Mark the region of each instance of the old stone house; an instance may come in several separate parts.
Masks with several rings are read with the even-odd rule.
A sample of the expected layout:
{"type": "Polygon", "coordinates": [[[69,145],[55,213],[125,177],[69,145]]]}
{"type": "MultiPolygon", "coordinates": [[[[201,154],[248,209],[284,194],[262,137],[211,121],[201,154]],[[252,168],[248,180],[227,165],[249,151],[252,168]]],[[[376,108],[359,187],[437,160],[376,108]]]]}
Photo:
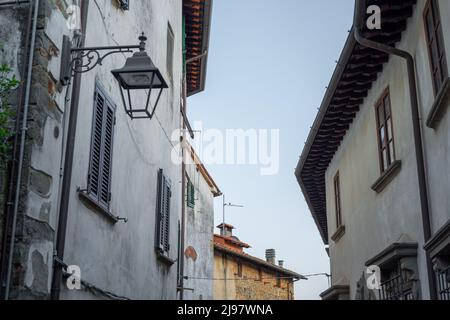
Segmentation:
{"type": "Polygon", "coordinates": [[[217,227],[222,231],[220,235],[214,234],[214,299],[219,300],[294,300],[294,282],[306,279],[302,275],[284,268],[284,261],[279,261],[278,266],[276,262],[275,250],[271,249],[267,250],[266,255],[266,260],[259,259],[244,252],[244,248],[250,248],[249,245],[239,240],[233,233],[234,226],[226,224],[222,224],[217,227]]]}
{"type": "Polygon", "coordinates": [[[214,224],[214,199],[222,195],[220,190],[213,178],[199,158],[193,147],[188,146],[189,151],[186,172],[186,227],[187,233],[185,238],[184,267],[184,274],[185,278],[183,283],[185,299],[194,300],[213,300],[213,284],[211,280],[214,274],[214,248],[213,244],[214,224]]]}
{"type": "Polygon", "coordinates": [[[391,1],[370,1],[356,1],[355,20],[297,167],[296,176],[330,256],[331,261],[332,287],[322,294],[322,299],[386,299],[399,300],[422,299],[450,299],[450,255],[450,213],[449,209],[450,173],[448,166],[450,162],[450,115],[448,108],[450,101],[450,85],[448,65],[450,58],[450,2],[443,0],[391,1]],[[372,4],[380,7],[381,29],[370,29],[366,24],[372,4]]]}
{"type": "MultiPolygon", "coordinates": [[[[186,115],[188,97],[205,89],[212,0],[127,1],[121,0],[32,0],[0,4],[1,41],[4,45],[2,61],[12,66],[22,83],[11,103],[18,110],[17,124],[18,132],[14,141],[13,159],[5,176],[5,200],[1,205],[2,236],[0,249],[2,297],[12,299],[183,299],[184,257],[184,238],[187,233],[185,220],[186,166],[175,158],[184,159],[187,153],[178,146],[193,134],[186,115]],[[155,77],[150,80],[162,90],[159,101],[152,95],[149,104],[156,107],[154,115],[144,114],[145,119],[131,119],[135,114],[124,109],[129,102],[120,91],[131,89],[133,81],[146,87],[150,77],[138,75],[134,78],[116,77],[110,72],[122,68],[131,56],[149,64],[145,52],[154,63],[155,77]],[[73,48],[102,47],[98,50],[74,51],[67,61],[68,43],[73,48]],[[137,39],[143,32],[146,38],[137,39]]],[[[145,106],[150,91],[141,90],[134,96],[133,107],[145,106]]]]}

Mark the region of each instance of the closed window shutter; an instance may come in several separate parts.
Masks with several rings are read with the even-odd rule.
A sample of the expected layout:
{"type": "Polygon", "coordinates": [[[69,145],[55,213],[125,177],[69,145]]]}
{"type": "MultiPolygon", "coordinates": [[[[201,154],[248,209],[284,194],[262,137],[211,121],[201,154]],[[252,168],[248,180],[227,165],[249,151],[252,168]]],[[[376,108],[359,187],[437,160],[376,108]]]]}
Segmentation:
{"type": "Polygon", "coordinates": [[[195,208],[195,188],[191,181],[189,180],[188,179],[187,188],[187,204],[189,208],[195,208]]]}
{"type": "Polygon", "coordinates": [[[100,185],[100,189],[101,193],[100,200],[102,204],[109,205],[111,198],[110,191],[111,185],[112,157],[113,140],[114,120],[115,116],[114,113],[114,109],[108,102],[105,110],[104,129],[104,137],[103,150],[102,173],[102,177],[100,185]]]}
{"type": "Polygon", "coordinates": [[[169,235],[170,229],[170,208],[171,190],[169,185],[166,179],[165,180],[165,202],[166,202],[165,206],[165,210],[164,221],[165,221],[164,228],[164,251],[168,252],[170,249],[169,235]]]}
{"type": "Polygon", "coordinates": [[[158,248],[162,251],[167,253],[170,249],[170,211],[171,189],[170,183],[163,173],[163,170],[159,170],[158,177],[158,205],[157,216],[158,220],[157,223],[158,229],[157,227],[158,248]]]}
{"type": "Polygon", "coordinates": [[[115,107],[107,98],[97,85],[95,96],[91,148],[88,184],[88,194],[104,207],[109,209],[111,186],[112,156],[115,118],[115,107]]]}

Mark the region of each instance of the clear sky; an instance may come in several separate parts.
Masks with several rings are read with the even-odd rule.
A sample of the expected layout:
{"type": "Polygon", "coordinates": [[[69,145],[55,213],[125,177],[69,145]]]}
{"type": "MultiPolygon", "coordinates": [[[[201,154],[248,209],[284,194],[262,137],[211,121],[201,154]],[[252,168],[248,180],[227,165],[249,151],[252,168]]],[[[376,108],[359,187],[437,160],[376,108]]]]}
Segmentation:
{"type": "MultiPolygon", "coordinates": [[[[208,169],[229,201],[245,205],[245,208],[227,208],[227,222],[236,227],[235,235],[253,247],[246,252],[264,259],[265,249],[274,248],[277,252],[277,260],[285,260],[285,267],[304,275],[325,272],[329,272],[329,261],[319,234],[294,175],[294,170],[334,69],[352,23],[354,0],[271,0],[214,0],[206,91],[189,99],[189,116],[191,122],[202,120],[204,129],[280,129],[280,173],[274,176],[261,176],[259,166],[209,165],[208,169]]],[[[319,294],[328,288],[328,282],[324,276],[296,283],[296,299],[319,299],[319,294]]],[[[222,221],[222,198],[216,200],[215,212],[216,225],[222,221]]]]}

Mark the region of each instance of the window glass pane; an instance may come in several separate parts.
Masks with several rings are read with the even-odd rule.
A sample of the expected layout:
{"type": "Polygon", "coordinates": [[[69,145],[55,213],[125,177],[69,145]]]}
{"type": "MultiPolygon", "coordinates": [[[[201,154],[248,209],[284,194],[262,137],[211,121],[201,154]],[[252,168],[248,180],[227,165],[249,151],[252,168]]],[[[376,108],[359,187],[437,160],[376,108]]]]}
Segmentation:
{"type": "Polygon", "coordinates": [[[383,171],[387,171],[386,170],[388,167],[389,166],[388,161],[387,149],[385,149],[382,151],[383,171]]]}
{"type": "Polygon", "coordinates": [[[394,146],[394,144],[392,140],[389,144],[389,148],[390,156],[391,164],[394,160],[395,162],[394,146]]]}
{"type": "Polygon", "coordinates": [[[384,98],[384,102],[386,118],[389,118],[391,114],[390,98],[389,95],[384,98]]]}
{"type": "Polygon", "coordinates": [[[382,126],[385,120],[384,112],[384,108],[383,105],[380,105],[378,108],[378,116],[379,126],[382,126]]]}
{"type": "Polygon", "coordinates": [[[432,15],[430,10],[429,9],[426,15],[426,23],[428,39],[429,42],[433,41],[434,35],[434,29],[433,24],[432,15]]]}
{"type": "Polygon", "coordinates": [[[387,126],[387,135],[388,133],[387,139],[388,141],[392,139],[393,138],[392,123],[391,119],[389,119],[386,124],[387,126]]]}
{"type": "Polygon", "coordinates": [[[173,68],[174,48],[174,34],[170,25],[169,23],[167,30],[167,44],[166,63],[166,67],[170,77],[171,79],[173,76],[173,68]]]}
{"type": "Polygon", "coordinates": [[[383,127],[385,126],[381,127],[379,131],[380,133],[380,146],[383,147],[386,145],[385,128],[383,127]]]}
{"type": "Polygon", "coordinates": [[[432,12],[430,12],[430,16],[432,14],[434,25],[435,28],[440,22],[440,15],[438,9],[437,0],[431,0],[431,8],[432,12]]]}

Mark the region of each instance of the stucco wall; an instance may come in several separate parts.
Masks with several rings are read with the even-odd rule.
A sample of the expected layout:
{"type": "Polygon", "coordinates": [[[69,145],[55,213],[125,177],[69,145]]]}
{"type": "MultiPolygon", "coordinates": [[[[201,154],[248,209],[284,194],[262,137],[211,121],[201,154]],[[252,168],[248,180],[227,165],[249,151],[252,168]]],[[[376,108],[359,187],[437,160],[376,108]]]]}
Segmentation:
{"type": "MultiPolygon", "coordinates": [[[[333,277],[333,285],[350,284],[350,296],[354,299],[356,292],[356,284],[363,274],[365,262],[402,237],[419,243],[418,264],[423,295],[425,299],[429,297],[424,253],[421,249],[424,244],[421,219],[417,173],[414,147],[412,123],[406,64],[401,58],[391,57],[384,67],[384,71],[374,84],[330,165],[326,174],[327,209],[329,233],[331,237],[336,231],[333,178],[339,170],[341,183],[342,218],[346,229],[345,235],[336,243],[330,239],[331,269],[333,277]],[[401,171],[379,195],[370,188],[380,176],[375,111],[375,103],[388,86],[390,90],[396,154],[396,159],[402,161],[401,171]]],[[[432,86],[422,17],[425,0],[420,0],[415,8],[414,15],[408,22],[408,28],[404,35],[399,47],[412,53],[416,58],[418,82],[422,115],[422,124],[425,142],[432,207],[434,229],[449,219],[448,196],[450,177],[448,168],[450,147],[449,142],[449,123],[450,115],[446,114],[437,131],[426,128],[424,123],[433,100],[432,86]]],[[[446,1],[440,1],[444,33],[448,34],[450,17],[450,4],[446,1]]],[[[448,56],[450,51],[448,37],[444,35],[446,42],[448,56]]]]}
{"type": "MultiPolygon", "coordinates": [[[[175,33],[174,62],[174,81],[169,83],[170,89],[164,91],[154,120],[131,120],[124,112],[117,85],[109,70],[122,67],[126,57],[119,55],[110,56],[103,65],[83,76],[82,81],[71,193],[65,259],[68,264],[78,265],[81,269],[82,278],[113,293],[133,299],[176,299],[176,264],[169,267],[158,260],[155,251],[155,222],[158,169],[162,168],[172,184],[170,231],[170,258],[177,260],[178,223],[180,216],[181,182],[181,166],[171,163],[171,152],[176,141],[169,141],[173,131],[180,126],[180,115],[179,111],[182,73],[182,2],[178,0],[162,1],[132,1],[129,12],[119,10],[108,0],[97,0],[99,7],[91,0],[87,28],[86,46],[137,44],[137,37],[143,30],[148,37],[147,51],[166,79],[170,79],[166,69],[166,46],[168,22],[175,33]],[[78,187],[85,188],[87,181],[91,135],[93,97],[95,81],[99,82],[117,105],[113,161],[111,210],[114,215],[129,219],[127,223],[111,224],[102,214],[91,210],[80,201],[76,191],[78,187]]],[[[68,291],[63,287],[62,298],[71,299],[86,298],[75,291],[68,291]]]]}
{"type": "Polygon", "coordinates": [[[199,299],[208,300],[213,300],[213,294],[214,261],[213,244],[214,220],[214,197],[203,176],[199,173],[194,165],[188,165],[186,169],[188,177],[195,187],[195,206],[193,209],[188,207],[186,215],[185,266],[184,275],[189,277],[200,278],[202,279],[189,279],[184,281],[184,286],[195,291],[186,290],[184,297],[189,300],[195,300],[199,299]],[[193,256],[191,248],[194,249],[195,253],[193,256]]]}
{"type": "MultiPolygon", "coordinates": [[[[448,167],[450,160],[450,101],[443,102],[446,104],[446,111],[436,128],[432,129],[425,126],[423,130],[424,142],[428,170],[429,188],[432,217],[432,229],[433,233],[440,229],[450,218],[450,197],[448,196],[450,188],[450,171],[448,167]]],[[[422,114],[422,118],[426,120],[435,98],[431,85],[432,80],[429,65],[428,52],[425,43],[425,35],[424,30],[422,27],[419,35],[420,41],[416,55],[418,72],[418,82],[422,114]]],[[[447,66],[450,66],[450,1],[440,0],[439,3],[447,60],[447,66]]]]}

